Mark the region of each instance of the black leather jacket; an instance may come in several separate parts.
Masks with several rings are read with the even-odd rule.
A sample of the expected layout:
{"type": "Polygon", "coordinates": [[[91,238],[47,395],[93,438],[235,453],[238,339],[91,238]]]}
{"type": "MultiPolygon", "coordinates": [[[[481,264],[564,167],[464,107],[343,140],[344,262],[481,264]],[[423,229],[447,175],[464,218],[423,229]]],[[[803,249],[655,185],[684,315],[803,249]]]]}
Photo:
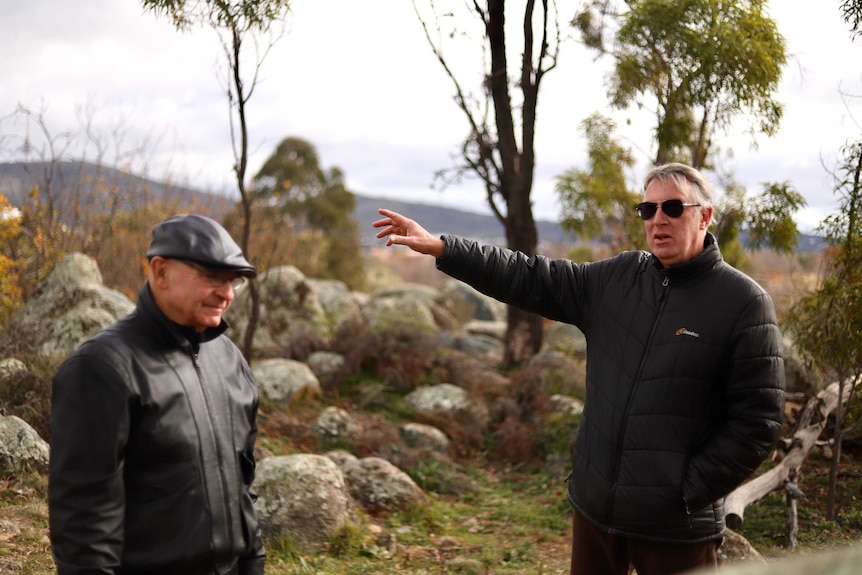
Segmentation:
{"type": "Polygon", "coordinates": [[[231,573],[262,575],[265,555],[253,502],[254,450],[258,393],[248,366],[234,344],[224,334],[226,323],[197,335],[169,321],[157,308],[146,284],[140,292],[136,310],[82,345],[62,365],[53,379],[52,422],[49,487],[50,534],[59,575],[102,574],[205,575],[231,573]]]}
{"type": "Polygon", "coordinates": [[[780,336],[771,299],[756,283],[724,262],[713,236],[708,233],[703,251],[689,263],[665,269],[647,252],[627,252],[600,262],[582,264],[523,254],[445,236],[444,256],[436,263],[441,270],[502,301],[555,320],[577,325],[587,340],[587,397],[573,455],[573,470],[569,485],[569,499],[572,505],[606,532],[648,540],[672,542],[697,542],[721,537],[725,527],[723,497],[749,476],[769,453],[778,435],[783,414],[785,380],[780,336]]]}

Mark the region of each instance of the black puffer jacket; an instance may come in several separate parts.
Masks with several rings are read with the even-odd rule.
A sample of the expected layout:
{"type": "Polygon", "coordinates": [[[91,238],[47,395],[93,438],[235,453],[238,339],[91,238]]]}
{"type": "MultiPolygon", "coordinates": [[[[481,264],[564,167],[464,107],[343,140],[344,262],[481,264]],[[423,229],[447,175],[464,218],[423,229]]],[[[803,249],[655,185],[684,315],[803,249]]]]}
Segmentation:
{"type": "Polygon", "coordinates": [[[264,553],[253,503],[254,449],[258,395],[247,363],[223,332],[227,325],[203,332],[197,342],[193,331],[174,325],[156,308],[147,286],[143,286],[136,310],[80,347],[64,363],[54,377],[49,492],[50,528],[54,555],[59,575],[110,574],[210,575],[217,573],[263,574],[264,553]]]}
{"type": "Polygon", "coordinates": [[[581,264],[518,253],[446,236],[444,254],[437,263],[439,269],[502,301],[581,328],[587,339],[587,394],[584,413],[573,454],[573,473],[568,486],[571,504],[607,532],[649,540],[691,543],[720,537],[724,530],[723,497],[741,483],[766,458],[778,435],[784,407],[784,373],[780,336],[771,299],[756,283],[724,262],[712,234],[707,235],[704,251],[687,264],[665,269],[647,252],[627,252],[597,263],[581,264]]]}

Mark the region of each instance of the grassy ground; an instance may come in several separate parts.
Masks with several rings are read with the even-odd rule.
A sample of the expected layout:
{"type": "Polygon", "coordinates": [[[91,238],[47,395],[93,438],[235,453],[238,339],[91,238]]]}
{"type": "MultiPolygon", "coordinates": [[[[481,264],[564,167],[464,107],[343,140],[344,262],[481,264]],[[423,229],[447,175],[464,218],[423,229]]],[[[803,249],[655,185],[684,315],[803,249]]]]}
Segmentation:
{"type": "MultiPolygon", "coordinates": [[[[432,495],[428,506],[408,512],[376,517],[362,517],[362,524],[348,530],[324,553],[302,554],[286,542],[270,545],[266,575],[311,574],[342,575],[436,574],[557,575],[568,574],[570,519],[563,478],[509,468],[493,469],[483,464],[464,468],[477,485],[474,491],[462,496],[432,495]]],[[[43,575],[53,572],[47,533],[46,479],[42,474],[5,475],[0,482],[0,574],[43,575]]],[[[846,503],[838,521],[825,520],[825,491],[828,474],[828,461],[813,454],[799,484],[809,499],[799,506],[799,547],[795,553],[809,553],[862,542],[862,503],[858,498],[862,475],[858,453],[849,453],[840,478],[841,494],[846,503]]],[[[787,556],[787,515],[783,497],[776,493],[749,507],[740,532],[769,560],[787,556]]]]}

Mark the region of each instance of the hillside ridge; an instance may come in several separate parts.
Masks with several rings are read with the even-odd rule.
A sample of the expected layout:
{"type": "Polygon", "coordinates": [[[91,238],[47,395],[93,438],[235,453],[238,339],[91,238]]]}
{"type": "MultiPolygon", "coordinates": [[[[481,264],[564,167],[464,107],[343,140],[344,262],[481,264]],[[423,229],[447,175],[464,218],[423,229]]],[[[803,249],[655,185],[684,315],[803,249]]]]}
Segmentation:
{"type": "MultiPolygon", "coordinates": [[[[4,194],[13,206],[20,207],[30,190],[39,182],[43,182],[50,168],[54,168],[52,185],[62,187],[76,187],[92,181],[93,174],[101,174],[106,180],[119,187],[125,198],[121,209],[130,209],[152,198],[172,197],[180,207],[207,206],[214,214],[223,215],[230,206],[232,200],[223,195],[136,175],[119,169],[81,161],[63,161],[52,164],[47,162],[26,162],[0,163],[0,194],[4,194]]],[[[378,243],[370,223],[379,218],[377,208],[384,207],[403,213],[419,222],[431,233],[456,235],[495,245],[506,245],[503,226],[494,216],[453,208],[406,200],[398,200],[354,192],[356,203],[353,216],[358,223],[362,244],[367,247],[378,243]]],[[[536,220],[540,242],[555,245],[577,243],[571,233],[563,230],[556,221],[536,220]]],[[[818,252],[826,246],[823,239],[815,235],[801,234],[798,240],[798,252],[818,252]]]]}

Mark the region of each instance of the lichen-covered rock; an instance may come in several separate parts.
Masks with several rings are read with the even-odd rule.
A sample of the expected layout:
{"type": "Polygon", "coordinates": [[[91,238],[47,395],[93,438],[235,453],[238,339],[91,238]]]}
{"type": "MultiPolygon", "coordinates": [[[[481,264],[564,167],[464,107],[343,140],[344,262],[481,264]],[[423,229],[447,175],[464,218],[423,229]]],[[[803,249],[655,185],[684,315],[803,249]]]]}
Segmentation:
{"type": "Polygon", "coordinates": [[[11,319],[8,329],[34,339],[37,349],[43,355],[63,358],[68,355],[82,343],[101,330],[132,311],[135,304],[120,292],[103,287],[101,274],[94,259],[79,253],[73,253],[66,256],[57,263],[37,291],[11,319]]]}
{"type": "Polygon", "coordinates": [[[361,432],[361,427],[354,419],[349,412],[341,408],[334,406],[329,406],[322,411],[313,425],[312,430],[320,437],[325,440],[350,439],[357,437],[361,432]]]}
{"type": "MultiPolygon", "coordinates": [[[[259,320],[252,346],[258,353],[290,348],[296,341],[303,339],[317,339],[324,342],[328,342],[332,334],[330,323],[319,297],[312,284],[300,270],[293,266],[281,266],[269,270],[259,276],[260,303],[259,320]]],[[[248,324],[249,297],[249,286],[244,286],[237,291],[235,300],[226,313],[226,318],[231,326],[228,334],[236,340],[240,334],[244,334],[248,324]]]]}
{"type": "Polygon", "coordinates": [[[288,536],[301,549],[308,551],[321,550],[345,528],[351,518],[350,497],[341,469],[330,459],[321,455],[307,454],[268,457],[259,462],[254,486],[258,496],[255,506],[260,517],[261,529],[265,540],[272,542],[288,536]]]}
{"type": "Polygon", "coordinates": [[[448,453],[450,446],[450,441],[444,432],[437,428],[429,425],[418,423],[406,423],[399,428],[400,435],[408,446],[420,450],[427,450],[434,451],[445,454],[448,453]]]}
{"type": "Polygon", "coordinates": [[[0,470],[13,471],[28,467],[32,467],[43,472],[47,470],[49,459],[49,446],[30,425],[23,420],[15,416],[0,416],[0,470]]]}
{"type": "Polygon", "coordinates": [[[378,457],[366,457],[345,466],[343,471],[350,494],[367,510],[371,512],[405,510],[426,501],[427,496],[406,473],[388,461],[378,457]]]}
{"type": "Polygon", "coordinates": [[[345,364],[345,358],[341,354],[329,351],[315,351],[310,354],[306,361],[306,363],[318,379],[320,383],[324,387],[338,383],[339,377],[343,377],[343,373],[345,364]]]}
{"type": "Polygon", "coordinates": [[[469,420],[481,428],[486,427],[489,421],[488,407],[483,403],[471,397],[464,389],[449,383],[440,383],[440,384],[418,387],[404,397],[405,402],[420,414],[438,416],[462,421],[469,420]]]}
{"type": "Polygon", "coordinates": [[[280,358],[274,358],[254,362],[251,367],[256,382],[261,393],[268,399],[282,405],[286,405],[296,395],[307,394],[315,398],[320,395],[320,384],[316,376],[306,364],[295,360],[280,358]]]}
{"type": "Polygon", "coordinates": [[[353,295],[345,283],[337,280],[308,279],[310,284],[316,292],[328,322],[331,333],[335,334],[341,326],[348,323],[362,321],[362,316],[358,301],[353,295]]]}

